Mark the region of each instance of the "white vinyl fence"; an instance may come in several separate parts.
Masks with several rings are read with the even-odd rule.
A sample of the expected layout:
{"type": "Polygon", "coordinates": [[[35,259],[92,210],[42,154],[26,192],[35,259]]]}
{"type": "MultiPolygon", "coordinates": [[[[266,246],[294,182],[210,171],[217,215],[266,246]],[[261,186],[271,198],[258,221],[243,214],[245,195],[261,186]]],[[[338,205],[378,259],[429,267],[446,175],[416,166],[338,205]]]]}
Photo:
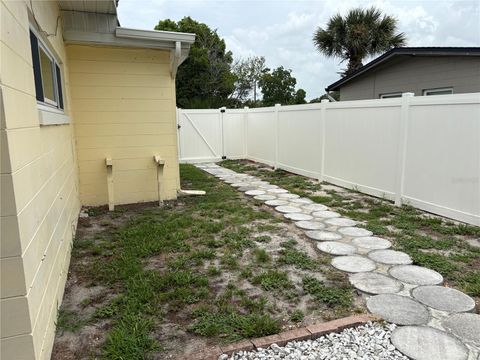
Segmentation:
{"type": "Polygon", "coordinates": [[[451,95],[414,97],[409,93],[400,98],[311,104],[248,109],[178,110],[180,161],[185,162],[219,161],[223,158],[234,159],[248,159],[271,165],[275,167],[349,188],[353,188],[365,193],[394,200],[397,205],[406,203],[421,209],[475,225],[480,225],[480,93],[451,95]]]}

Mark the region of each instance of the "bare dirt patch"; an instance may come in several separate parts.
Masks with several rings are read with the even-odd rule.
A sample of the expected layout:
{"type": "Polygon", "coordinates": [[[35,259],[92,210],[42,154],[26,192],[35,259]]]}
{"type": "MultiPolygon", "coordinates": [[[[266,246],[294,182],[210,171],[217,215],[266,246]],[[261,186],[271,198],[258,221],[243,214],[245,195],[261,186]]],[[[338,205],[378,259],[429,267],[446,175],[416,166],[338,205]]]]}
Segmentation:
{"type": "Polygon", "coordinates": [[[350,287],[346,275],[330,267],[330,257],[317,251],[314,243],[290,222],[268,207],[245,196],[229,186],[193,167],[182,166],[182,187],[207,190],[207,196],[182,198],[177,201],[167,202],[161,209],[154,203],[120,207],[112,214],[104,208],[88,209],[89,217],[80,219],[74,246],[65,295],[59,317],[52,359],[76,359],[109,358],[137,359],[141,358],[168,359],[195,353],[208,346],[235,342],[242,339],[263,336],[364,311],[363,300],[350,287]]]}

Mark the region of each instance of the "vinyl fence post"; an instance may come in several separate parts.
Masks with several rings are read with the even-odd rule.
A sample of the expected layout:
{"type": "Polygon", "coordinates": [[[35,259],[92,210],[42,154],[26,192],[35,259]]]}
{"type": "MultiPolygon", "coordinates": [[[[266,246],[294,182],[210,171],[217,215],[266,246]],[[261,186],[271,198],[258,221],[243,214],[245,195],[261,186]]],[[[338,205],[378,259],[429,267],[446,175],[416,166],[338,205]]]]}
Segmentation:
{"type": "Polygon", "coordinates": [[[226,107],[221,107],[220,109],[220,113],[221,131],[221,138],[222,156],[222,160],[226,159],[225,142],[224,123],[224,114],[226,110],[226,107]]]}
{"type": "Polygon", "coordinates": [[[245,105],[244,110],[243,118],[244,124],[244,155],[245,159],[248,159],[248,115],[249,107],[245,105]]]}
{"type": "Polygon", "coordinates": [[[320,140],[321,144],[320,149],[320,157],[321,161],[320,166],[319,181],[322,182],[324,181],[325,158],[325,154],[326,126],[326,107],[328,102],[329,104],[329,99],[323,99],[322,101],[321,99],[320,121],[320,140]]]}
{"type": "Polygon", "coordinates": [[[404,188],[405,170],[408,127],[410,107],[410,103],[411,99],[414,95],[414,93],[407,92],[402,94],[401,103],[401,110],[399,132],[399,147],[397,163],[398,168],[397,173],[397,185],[395,195],[395,206],[402,206],[402,200],[404,188]]]}
{"type": "Polygon", "coordinates": [[[275,124],[274,147],[275,145],[274,152],[274,169],[276,170],[278,167],[278,156],[279,136],[279,110],[281,106],[281,104],[275,104],[275,124]]]}

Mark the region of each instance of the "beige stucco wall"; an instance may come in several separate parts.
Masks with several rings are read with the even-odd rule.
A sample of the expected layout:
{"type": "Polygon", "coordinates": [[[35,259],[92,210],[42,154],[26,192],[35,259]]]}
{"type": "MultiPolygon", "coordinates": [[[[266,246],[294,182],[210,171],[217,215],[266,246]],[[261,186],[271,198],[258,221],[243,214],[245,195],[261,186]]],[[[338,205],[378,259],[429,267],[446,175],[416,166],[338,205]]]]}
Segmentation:
{"type": "Polygon", "coordinates": [[[341,101],[349,100],[378,99],[381,94],[401,92],[413,92],[417,96],[422,96],[425,89],[452,87],[454,94],[476,92],[480,92],[480,56],[463,57],[459,56],[425,57],[399,57],[380,66],[349,82],[340,88],[340,97],[341,101]]]}
{"type": "Polygon", "coordinates": [[[67,50],[69,63],[70,79],[79,168],[81,202],[85,205],[97,205],[104,204],[108,201],[105,158],[111,158],[113,162],[114,196],[115,204],[120,204],[158,200],[157,171],[153,156],[158,155],[165,160],[164,180],[161,186],[164,198],[171,199],[176,197],[179,175],[175,114],[175,88],[170,73],[170,51],[149,49],[68,45],[67,50]]]}
{"type": "MultiPolygon", "coordinates": [[[[70,256],[70,249],[80,207],[78,195],[77,170],[73,125],[40,126],[35,93],[30,45],[28,9],[31,1],[1,1],[0,6],[1,25],[0,44],[0,79],[3,110],[1,125],[1,241],[0,251],[1,293],[0,313],[1,321],[0,359],[49,359],[53,341],[57,307],[61,302],[70,256]]],[[[56,2],[33,1],[33,12],[40,26],[51,34],[55,33],[59,10],[56,2]]],[[[66,114],[70,115],[70,100],[68,88],[68,68],[60,21],[57,34],[48,36],[48,43],[58,55],[66,85],[64,91],[66,114]]]]}

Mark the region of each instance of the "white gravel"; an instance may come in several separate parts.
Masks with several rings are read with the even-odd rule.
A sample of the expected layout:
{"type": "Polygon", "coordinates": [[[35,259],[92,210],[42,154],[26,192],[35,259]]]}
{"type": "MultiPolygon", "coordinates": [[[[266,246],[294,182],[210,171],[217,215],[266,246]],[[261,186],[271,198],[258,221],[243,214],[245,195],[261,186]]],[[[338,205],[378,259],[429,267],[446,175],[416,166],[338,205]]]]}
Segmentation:
{"type": "Polygon", "coordinates": [[[394,347],[390,341],[391,332],[395,329],[396,325],[390,324],[382,325],[378,323],[368,323],[355,328],[347,329],[339,333],[334,333],[323,336],[315,340],[299,341],[288,342],[284,348],[274,344],[267,349],[259,349],[258,351],[246,352],[241,352],[233,354],[229,357],[225,354],[220,356],[218,360],[271,360],[275,359],[296,360],[409,360],[404,356],[394,347]]]}

